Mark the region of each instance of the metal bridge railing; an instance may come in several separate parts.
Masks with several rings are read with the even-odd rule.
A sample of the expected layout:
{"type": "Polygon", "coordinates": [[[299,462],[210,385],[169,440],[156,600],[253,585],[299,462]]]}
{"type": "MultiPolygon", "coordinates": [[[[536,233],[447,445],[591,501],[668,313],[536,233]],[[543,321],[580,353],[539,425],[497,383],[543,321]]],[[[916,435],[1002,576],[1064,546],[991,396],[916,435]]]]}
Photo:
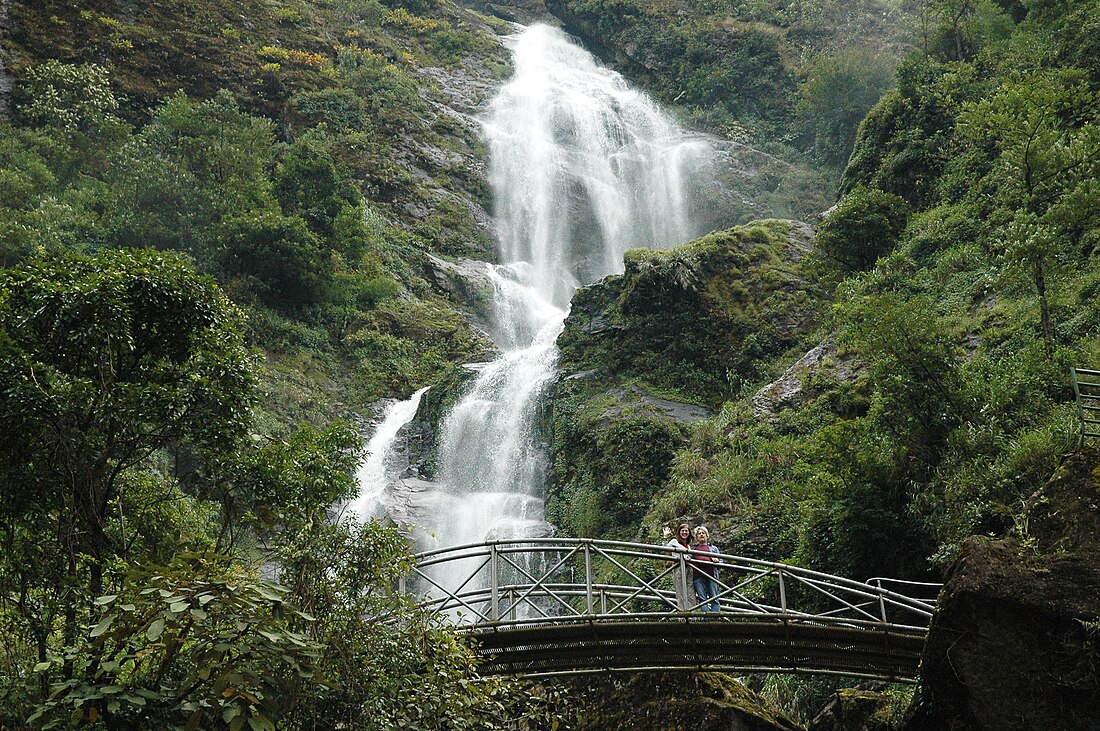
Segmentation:
{"type": "Polygon", "coordinates": [[[419,554],[409,588],[423,596],[421,605],[446,615],[462,629],[601,621],[659,620],[692,617],[732,620],[768,619],[837,626],[887,628],[898,631],[924,633],[934,608],[934,597],[927,596],[940,585],[879,578],[859,582],[789,565],[726,554],[704,554],[719,559],[718,597],[720,613],[702,613],[700,602],[678,612],[673,580],[686,576],[690,597],[690,578],[697,554],[665,546],[599,540],[546,538],[499,541],[453,547],[419,554]]]}
{"type": "Polygon", "coordinates": [[[1077,411],[1080,427],[1079,444],[1083,444],[1085,439],[1089,437],[1100,437],[1100,371],[1082,368],[1071,367],[1070,372],[1075,398],[1077,411]]]}

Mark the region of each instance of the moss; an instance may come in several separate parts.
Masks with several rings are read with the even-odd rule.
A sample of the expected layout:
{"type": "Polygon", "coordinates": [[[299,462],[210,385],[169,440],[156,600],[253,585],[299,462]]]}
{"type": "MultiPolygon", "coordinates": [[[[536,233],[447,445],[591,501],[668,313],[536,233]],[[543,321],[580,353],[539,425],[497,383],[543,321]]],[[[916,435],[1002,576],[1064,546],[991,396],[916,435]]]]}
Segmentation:
{"type": "Polygon", "coordinates": [[[797,254],[788,239],[789,224],[781,221],[765,221],[708,235],[683,246],[664,251],[631,250],[626,254],[624,274],[578,292],[559,344],[562,350],[562,368],[568,372],[601,367],[618,378],[639,378],[680,399],[714,407],[726,400],[737,383],[759,379],[767,362],[787,349],[810,327],[813,297],[796,264],[797,254]]]}

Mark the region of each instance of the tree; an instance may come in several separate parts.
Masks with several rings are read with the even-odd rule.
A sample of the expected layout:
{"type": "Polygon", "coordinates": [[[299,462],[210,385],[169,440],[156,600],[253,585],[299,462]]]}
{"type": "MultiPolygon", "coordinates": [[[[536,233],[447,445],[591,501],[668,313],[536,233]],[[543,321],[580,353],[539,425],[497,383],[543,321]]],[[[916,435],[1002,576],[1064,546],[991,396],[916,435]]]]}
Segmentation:
{"type": "Polygon", "coordinates": [[[1041,331],[1048,354],[1053,352],[1053,331],[1048,295],[1052,266],[1081,247],[1082,238],[1100,222],[1100,191],[1094,183],[1100,171],[1100,128],[1093,121],[1100,105],[1084,73],[1075,68],[1025,74],[1009,80],[990,98],[968,105],[959,117],[960,136],[978,144],[992,142],[1000,151],[992,173],[996,176],[1003,210],[1000,218],[1009,221],[1001,230],[1002,255],[1008,265],[1025,271],[1032,280],[1039,303],[1041,331]]]}
{"type": "Polygon", "coordinates": [[[245,215],[231,218],[223,222],[226,242],[221,268],[230,275],[241,277],[264,305],[288,313],[295,313],[324,299],[333,283],[334,266],[330,255],[323,250],[321,242],[303,219],[297,216],[285,216],[277,212],[258,210],[245,215]]]}
{"type": "Polygon", "coordinates": [[[841,166],[847,161],[852,151],[858,125],[893,82],[893,64],[880,53],[868,48],[856,47],[813,61],[806,79],[801,86],[797,110],[803,118],[803,124],[812,135],[816,151],[830,165],[841,166]]]}
{"type": "Polygon", "coordinates": [[[21,113],[32,122],[68,131],[85,130],[99,126],[118,109],[118,102],[111,88],[107,69],[95,64],[76,66],[51,60],[33,68],[27,73],[25,94],[28,100],[21,107],[21,113]]]}
{"type": "Polygon", "coordinates": [[[90,557],[88,591],[95,596],[102,588],[104,564],[111,555],[128,553],[123,475],[168,445],[183,442],[207,449],[225,448],[243,433],[253,396],[254,376],[240,330],[241,315],[208,278],[195,275],[181,257],[145,251],[107,251],[92,257],[73,256],[29,263],[0,274],[0,384],[0,439],[6,448],[0,454],[0,479],[8,486],[0,506],[0,519],[9,539],[32,516],[52,522],[70,573],[75,573],[82,554],[90,557]],[[108,529],[115,511],[120,516],[115,533],[108,529]]]}
{"type": "Polygon", "coordinates": [[[838,268],[843,272],[862,271],[874,266],[875,262],[894,248],[908,220],[909,208],[903,199],[893,194],[860,186],[845,196],[821,225],[814,243],[816,255],[828,266],[838,268]]]}

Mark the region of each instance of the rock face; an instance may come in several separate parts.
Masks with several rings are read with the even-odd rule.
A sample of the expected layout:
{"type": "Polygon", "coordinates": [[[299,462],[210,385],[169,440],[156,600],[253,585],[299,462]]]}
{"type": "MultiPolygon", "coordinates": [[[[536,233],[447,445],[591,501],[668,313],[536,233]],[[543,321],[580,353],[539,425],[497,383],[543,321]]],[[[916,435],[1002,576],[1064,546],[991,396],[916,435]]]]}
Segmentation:
{"type": "Polygon", "coordinates": [[[1100,466],[1100,453],[1092,449],[1070,456],[1054,478],[1028,501],[1030,508],[1023,537],[997,541],[982,537],[969,539],[949,573],[922,662],[920,685],[901,731],[1020,731],[1038,729],[1094,731],[1100,727],[1100,466]]]}
{"type": "Polygon", "coordinates": [[[893,719],[894,703],[890,697],[880,692],[858,688],[837,690],[830,702],[814,718],[808,727],[808,731],[892,731],[894,727],[893,719]]]}
{"type": "Polygon", "coordinates": [[[633,250],[627,253],[625,273],[577,291],[559,345],[562,351],[561,369],[566,373],[599,368],[615,377],[637,377],[708,406],[719,406],[742,381],[759,377],[758,367],[786,350],[813,325],[812,284],[801,277],[797,265],[809,248],[809,229],[803,224],[785,221],[765,221],[710,234],[687,245],[664,251],[633,250]]]}
{"type": "Polygon", "coordinates": [[[492,316],[492,285],[487,271],[488,263],[466,259],[459,259],[453,262],[442,259],[431,254],[425,254],[424,273],[426,278],[436,290],[464,308],[475,326],[484,331],[488,331],[487,324],[492,316]]]}
{"type": "Polygon", "coordinates": [[[547,428],[552,449],[552,479],[548,489],[547,516],[571,535],[634,537],[654,497],[667,483],[673,458],[688,440],[688,425],[710,416],[743,382],[760,378],[757,368],[791,347],[812,327],[811,285],[799,275],[798,263],[809,249],[813,230],[803,223],[771,220],[713,233],[686,245],[665,251],[628,251],[625,272],[576,291],[560,341],[560,376],[553,389],[547,428]]]}
{"type": "Polygon", "coordinates": [[[860,365],[838,354],[834,340],[831,336],[809,351],[778,378],[759,390],[750,400],[755,418],[775,423],[779,418],[779,414],[785,410],[802,406],[817,395],[810,383],[816,378],[823,377],[840,381],[854,381],[865,371],[860,365]]]}

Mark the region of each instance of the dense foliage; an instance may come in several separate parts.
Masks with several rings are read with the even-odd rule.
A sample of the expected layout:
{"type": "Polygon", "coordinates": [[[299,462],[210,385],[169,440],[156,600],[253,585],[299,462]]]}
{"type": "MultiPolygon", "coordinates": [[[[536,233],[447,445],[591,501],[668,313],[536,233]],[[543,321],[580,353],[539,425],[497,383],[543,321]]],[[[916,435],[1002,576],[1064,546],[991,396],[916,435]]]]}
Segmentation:
{"type": "Polygon", "coordinates": [[[679,0],[657,3],[628,0],[553,0],[547,4],[571,30],[650,89],[660,100],[681,109],[696,123],[737,142],[746,142],[783,154],[798,151],[836,171],[843,166],[851,152],[857,124],[892,84],[892,68],[915,35],[914,14],[904,3],[887,0],[779,2],[764,0],[679,0]]]}
{"type": "Polygon", "coordinates": [[[452,305],[433,293],[420,273],[424,250],[486,257],[489,241],[474,217],[485,202],[484,184],[465,171],[462,157],[481,153],[474,129],[439,111],[438,91],[416,77],[421,66],[432,64],[491,79],[503,69],[502,51],[483,20],[449,6],[425,7],[423,17],[403,7],[334,1],[296,8],[242,1],[238,11],[197,12],[195,3],[171,4],[135,21],[109,0],[81,9],[63,3],[16,3],[8,45],[16,73],[15,114],[0,130],[0,262],[11,266],[36,252],[91,251],[114,246],[145,246],[186,252],[249,312],[252,333],[268,352],[280,401],[276,409],[322,419],[329,401],[366,403],[382,395],[403,395],[437,375],[455,360],[476,358],[487,346],[452,305]],[[178,58],[204,43],[193,64],[150,62],[150,58],[178,58]],[[310,370],[322,377],[305,384],[293,373],[310,370]],[[221,78],[233,91],[209,87],[211,78],[221,78]]]}
{"type": "MultiPolygon", "coordinates": [[[[933,576],[951,560],[960,541],[973,533],[1005,534],[1026,531],[1029,496],[1049,477],[1076,437],[1068,367],[1096,364],[1100,314],[1095,305],[1100,135],[1095,124],[1100,85],[1089,54],[1076,55],[1084,41],[1080,28],[1097,21],[1092,6],[1031,3],[1003,8],[991,4],[929,3],[921,8],[926,21],[924,47],[900,64],[896,85],[863,121],[839,202],[820,226],[812,253],[798,264],[802,276],[822,282],[821,299],[809,304],[818,328],[771,366],[759,360],[741,397],[725,401],[719,416],[692,429],[690,444],[677,452],[665,489],[657,490],[645,519],[636,524],[644,533],[687,515],[717,523],[725,547],[853,576],[933,576]],[[784,388],[760,389],[814,346],[819,346],[785,375],[784,388]]],[[[757,287],[746,298],[767,302],[767,289],[757,287]]],[[[714,369],[737,361],[721,356],[714,369]]]]}
{"type": "Polygon", "coordinates": [[[479,679],[471,651],[433,617],[421,616],[390,588],[408,569],[408,546],[393,528],[332,522],[326,512],[354,495],[360,441],[345,423],[252,439],[247,430],[257,388],[254,367],[240,329],[241,315],[208,278],[195,275],[180,256],[143,250],[107,250],[93,257],[71,255],[32,260],[0,276],[0,417],[0,480],[5,486],[0,505],[0,626],[6,637],[0,668],[0,722],[7,728],[269,728],[467,728],[540,727],[557,719],[550,707],[511,682],[479,679]]]}
{"type": "Polygon", "coordinates": [[[352,425],[338,418],[385,394],[404,394],[487,348],[454,305],[433,292],[419,272],[426,251],[486,256],[487,238],[476,222],[486,191],[463,161],[481,150],[473,132],[440,109],[439,89],[417,77],[423,65],[491,79],[506,68],[487,21],[447,4],[185,2],[149,5],[136,17],[125,3],[99,0],[82,3],[16,3],[4,36],[6,63],[17,74],[12,116],[0,123],[0,491],[0,728],[156,728],[548,728],[560,722],[551,697],[508,680],[480,678],[471,649],[431,616],[421,616],[390,588],[409,568],[407,541],[388,526],[340,522],[330,511],[351,497],[362,445],[352,425]]]}

